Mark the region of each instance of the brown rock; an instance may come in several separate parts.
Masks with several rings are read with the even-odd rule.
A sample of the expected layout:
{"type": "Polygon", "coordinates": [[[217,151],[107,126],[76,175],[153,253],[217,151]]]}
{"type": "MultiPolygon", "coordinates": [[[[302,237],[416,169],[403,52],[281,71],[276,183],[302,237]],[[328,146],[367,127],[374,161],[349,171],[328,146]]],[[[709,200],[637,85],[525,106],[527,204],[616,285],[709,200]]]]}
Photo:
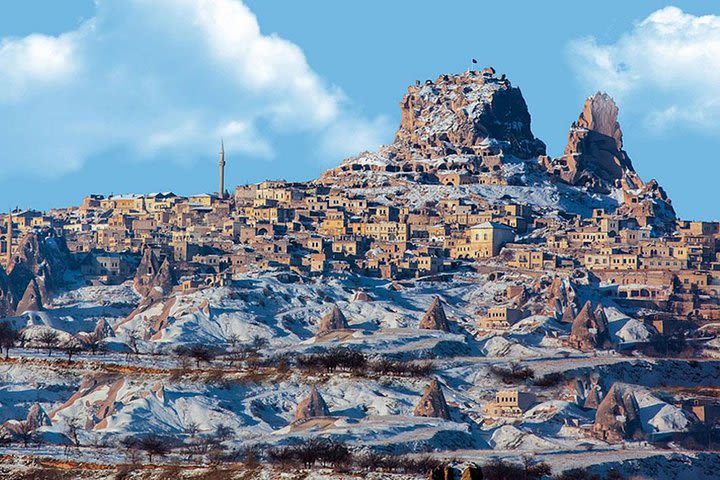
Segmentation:
{"type": "Polygon", "coordinates": [[[37,280],[38,287],[43,298],[47,298],[47,293],[57,290],[63,285],[65,271],[71,267],[72,262],[65,240],[49,232],[31,232],[25,235],[14,253],[11,264],[8,269],[8,280],[15,299],[22,299],[28,286],[33,279],[37,280]]]}
{"type": "Polygon", "coordinates": [[[571,345],[582,350],[590,350],[598,348],[609,348],[612,344],[609,333],[607,319],[600,305],[594,312],[592,309],[592,304],[587,301],[573,322],[569,340],[571,345]]]}
{"type": "Polygon", "coordinates": [[[151,248],[145,248],[140,263],[137,268],[134,280],[135,289],[144,297],[149,298],[159,298],[168,294],[176,283],[174,272],[169,260],[166,256],[161,262],[151,248]]]}
{"type": "Polygon", "coordinates": [[[414,416],[439,418],[446,419],[450,419],[450,413],[441,387],[437,379],[433,379],[426,389],[422,397],[416,406],[413,413],[414,416]]]}
{"type": "Polygon", "coordinates": [[[435,297],[431,305],[423,317],[419,324],[419,329],[424,329],[439,330],[448,332],[450,330],[447,318],[441,303],[439,297],[435,297]]]}
{"type": "Polygon", "coordinates": [[[481,468],[475,465],[468,465],[463,471],[462,475],[460,480],[483,480],[483,474],[481,468]]]}
{"type": "Polygon", "coordinates": [[[337,305],[333,305],[332,310],[322,317],[319,326],[318,334],[324,334],[333,331],[338,330],[349,329],[347,319],[337,305]]]}
{"type": "Polygon", "coordinates": [[[29,430],[33,431],[43,426],[49,426],[53,424],[50,419],[42,407],[39,403],[34,403],[29,410],[26,418],[25,423],[29,430]]]}
{"type": "Polygon", "coordinates": [[[20,315],[28,311],[43,311],[43,304],[41,290],[36,279],[32,279],[28,285],[22,298],[16,308],[16,315],[20,315]]]}
{"type": "Polygon", "coordinates": [[[329,408],[315,386],[312,385],[308,397],[301,401],[296,408],[295,419],[297,421],[313,418],[330,416],[329,408]]]}
{"type": "Polygon", "coordinates": [[[640,419],[638,402],[632,393],[623,389],[615,383],[610,389],[605,397],[598,407],[593,428],[593,432],[602,439],[613,442],[629,439],[637,440],[643,438],[643,433],[640,419]]]}

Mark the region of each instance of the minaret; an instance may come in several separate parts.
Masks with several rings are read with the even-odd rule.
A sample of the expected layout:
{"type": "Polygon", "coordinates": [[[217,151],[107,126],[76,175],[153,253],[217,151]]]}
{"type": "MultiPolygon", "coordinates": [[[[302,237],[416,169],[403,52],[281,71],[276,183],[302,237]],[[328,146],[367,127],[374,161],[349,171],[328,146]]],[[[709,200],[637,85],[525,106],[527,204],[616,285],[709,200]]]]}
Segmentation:
{"type": "Polygon", "coordinates": [[[219,198],[223,200],[225,196],[224,181],[224,169],[225,165],[224,150],[224,143],[221,139],[221,147],[219,159],[219,198]]]}
{"type": "Polygon", "coordinates": [[[13,212],[9,211],[7,217],[7,223],[6,246],[6,261],[5,270],[9,269],[12,258],[12,238],[13,234],[12,217],[12,213],[13,212]]]}

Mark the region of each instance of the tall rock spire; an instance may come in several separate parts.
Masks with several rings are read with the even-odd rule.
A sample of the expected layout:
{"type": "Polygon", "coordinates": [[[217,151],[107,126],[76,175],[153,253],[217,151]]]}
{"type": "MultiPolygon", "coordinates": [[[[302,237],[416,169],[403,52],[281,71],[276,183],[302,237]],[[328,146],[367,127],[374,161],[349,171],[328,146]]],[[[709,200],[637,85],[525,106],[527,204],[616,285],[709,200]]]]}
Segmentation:
{"type": "Polygon", "coordinates": [[[225,197],[224,173],[225,163],[224,141],[221,140],[221,147],[219,155],[219,188],[218,195],[219,193],[219,198],[224,199],[225,197]]]}

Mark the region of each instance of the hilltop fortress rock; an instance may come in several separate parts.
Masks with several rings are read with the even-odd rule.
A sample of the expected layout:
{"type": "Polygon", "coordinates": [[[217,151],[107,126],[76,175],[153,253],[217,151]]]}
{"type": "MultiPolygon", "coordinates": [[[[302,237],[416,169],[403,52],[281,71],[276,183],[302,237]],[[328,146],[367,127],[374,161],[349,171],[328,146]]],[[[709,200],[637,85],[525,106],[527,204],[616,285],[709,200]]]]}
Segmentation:
{"type": "Polygon", "coordinates": [[[504,156],[512,156],[521,159],[529,159],[545,154],[545,144],[534,136],[531,130],[531,118],[520,89],[511,85],[504,75],[497,77],[493,69],[489,68],[482,72],[470,71],[455,75],[441,75],[434,81],[417,82],[409,88],[401,102],[401,122],[393,143],[380,149],[377,153],[364,153],[346,160],[338,167],[324,173],[318,181],[322,182],[344,175],[348,181],[379,181],[371,178],[353,177],[356,173],[365,171],[418,174],[424,182],[438,182],[438,176],[453,170],[463,175],[498,172],[502,165],[504,156]]]}

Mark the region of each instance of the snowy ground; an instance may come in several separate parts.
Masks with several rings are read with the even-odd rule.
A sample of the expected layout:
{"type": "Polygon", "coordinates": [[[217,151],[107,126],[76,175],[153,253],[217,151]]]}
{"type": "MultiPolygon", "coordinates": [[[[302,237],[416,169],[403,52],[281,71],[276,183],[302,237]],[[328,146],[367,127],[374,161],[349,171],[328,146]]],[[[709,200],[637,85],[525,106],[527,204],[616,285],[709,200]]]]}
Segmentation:
{"type": "MultiPolygon", "coordinates": [[[[640,407],[643,428],[647,433],[684,432],[698,420],[656,395],[657,387],[714,385],[720,375],[720,362],[711,359],[695,362],[627,357],[612,352],[584,353],[563,346],[560,339],[568,333],[568,326],[542,314],[526,318],[507,331],[479,334],[475,323],[489,305],[506,303],[503,294],[509,285],[528,284],[532,279],[516,272],[490,282],[487,274],[465,273],[448,282],[404,282],[399,285],[380,280],[349,276],[284,283],[283,278],[267,273],[247,275],[230,286],[174,295],[146,308],[136,309],[139,299],[130,286],[80,288],[57,297],[48,310],[13,319],[20,326],[51,328],[70,334],[93,331],[99,319],[109,322],[115,336],[104,340],[111,352],[77,354],[69,364],[62,353],[30,349],[12,349],[10,360],[0,363],[0,422],[23,419],[32,405],[38,403],[50,419],[40,430],[46,446],[31,454],[62,457],[62,446],[71,424],[80,424],[81,457],[110,464],[120,461],[117,445],[123,437],[157,433],[188,442],[195,436],[210,435],[221,426],[230,428],[229,448],[261,444],[282,445],[322,434],[367,449],[396,453],[431,452],[435,455],[480,460],[498,457],[517,460],[528,453],[559,468],[609,464],[634,458],[635,471],[686,461],[699,476],[698,456],[681,450],[662,451],[645,444],[608,444],[587,435],[595,414],[567,400],[565,383],[540,388],[531,382],[505,386],[490,369],[520,363],[533,369],[537,378],[558,371],[568,379],[599,373],[606,389],[614,382],[621,382],[634,390],[640,407]],[[203,344],[225,350],[233,341],[246,346],[259,338],[268,339],[261,349],[263,356],[284,355],[291,358],[341,345],[364,353],[368,358],[431,362],[451,410],[451,420],[415,417],[412,411],[431,378],[276,371],[218,359],[198,366],[184,362],[170,352],[179,345],[203,344]],[[516,388],[535,393],[539,402],[520,418],[488,419],[483,411],[499,389],[516,388]],[[330,408],[331,417],[298,424],[293,411],[314,383],[330,408]],[[436,295],[443,300],[452,331],[418,330],[418,323],[436,295]],[[317,338],[318,321],[335,304],[347,318],[351,330],[317,338]],[[126,345],[139,332],[136,354],[126,345]],[[358,291],[370,295],[370,301],[356,300],[358,291]]],[[[640,323],[610,306],[606,309],[614,341],[641,341],[648,333],[640,323]]],[[[5,446],[0,453],[23,454],[23,446],[5,446]]]]}

